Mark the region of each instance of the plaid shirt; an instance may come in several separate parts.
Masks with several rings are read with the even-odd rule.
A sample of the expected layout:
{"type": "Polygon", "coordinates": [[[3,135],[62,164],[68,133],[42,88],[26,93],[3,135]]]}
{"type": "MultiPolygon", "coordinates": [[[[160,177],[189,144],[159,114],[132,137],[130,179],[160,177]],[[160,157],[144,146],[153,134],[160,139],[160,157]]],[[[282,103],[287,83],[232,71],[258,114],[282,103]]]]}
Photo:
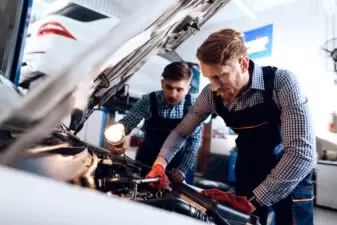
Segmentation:
{"type": "MultiPolygon", "coordinates": [[[[182,147],[186,146],[186,153],[182,162],[178,168],[181,171],[186,174],[187,170],[189,169],[193,171],[195,168],[197,153],[201,143],[201,139],[202,131],[201,126],[196,127],[190,135],[185,142],[181,142],[181,144],[176,148],[180,149],[182,147]]],[[[122,119],[119,122],[125,126],[126,134],[129,134],[143,119],[147,120],[151,118],[151,114],[149,94],[142,97],[133,107],[131,111],[122,119]]],[[[168,106],[164,100],[162,91],[155,92],[158,101],[157,104],[157,109],[158,115],[164,118],[175,119],[182,119],[184,111],[185,98],[178,104],[174,106],[168,106]]],[[[191,99],[191,104],[195,104],[194,103],[196,99],[192,94],[191,99]]],[[[144,130],[145,136],[146,134],[146,130],[144,130]]]]}
{"type": "MultiPolygon", "coordinates": [[[[278,69],[275,75],[275,82],[273,95],[273,99],[280,110],[281,114],[281,126],[284,151],[284,154],[280,161],[267,177],[253,192],[264,205],[270,206],[289,195],[301,180],[315,167],[316,163],[315,138],[313,133],[311,116],[309,111],[307,99],[302,92],[299,84],[294,74],[286,70],[278,69]]],[[[209,114],[215,112],[215,105],[210,85],[207,85],[197,99],[193,108],[185,118],[169,136],[163,146],[159,155],[170,161],[174,155],[178,152],[178,147],[184,141],[184,137],[188,136],[209,114]]],[[[263,102],[264,81],[261,67],[255,64],[254,70],[252,76],[252,82],[250,87],[232,103],[223,103],[231,111],[237,111],[242,110],[263,102]]]]}

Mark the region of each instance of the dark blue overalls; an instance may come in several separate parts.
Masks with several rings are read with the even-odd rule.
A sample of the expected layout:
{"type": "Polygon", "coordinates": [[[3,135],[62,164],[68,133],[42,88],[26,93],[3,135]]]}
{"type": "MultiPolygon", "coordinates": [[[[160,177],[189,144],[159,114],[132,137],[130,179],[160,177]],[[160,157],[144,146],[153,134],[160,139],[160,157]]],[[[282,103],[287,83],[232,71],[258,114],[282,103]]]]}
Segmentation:
{"type": "MultiPolygon", "coordinates": [[[[171,131],[175,129],[178,124],[182,121],[183,117],[180,119],[170,119],[164,118],[158,114],[157,107],[157,99],[155,93],[150,93],[150,109],[152,114],[150,119],[146,121],[145,126],[145,136],[144,140],[140,146],[136,156],[136,160],[148,166],[152,166],[158,155],[162,146],[167,138],[171,131]]],[[[174,168],[178,168],[183,160],[186,150],[184,145],[181,150],[177,153],[168,165],[166,170],[170,170],[174,168]]],[[[184,111],[184,117],[187,113],[191,105],[191,97],[188,93],[185,98],[184,111]]],[[[187,184],[192,184],[194,175],[194,170],[189,170],[186,174],[185,180],[187,184]]],[[[144,170],[142,175],[146,175],[150,170],[144,170]]]]}
{"type": "MultiPolygon", "coordinates": [[[[283,152],[282,147],[282,139],[280,129],[280,111],[272,99],[274,85],[274,81],[276,68],[272,67],[263,67],[263,73],[265,89],[264,92],[264,102],[240,111],[229,111],[223,104],[221,97],[214,93],[217,113],[223,118],[227,126],[233,129],[238,135],[236,142],[238,153],[235,170],[236,178],[236,194],[244,196],[252,196],[252,192],[259,184],[263,182],[271,171],[277,164],[282,156],[283,152]]],[[[271,206],[275,213],[275,225],[313,225],[313,189],[311,176],[311,172],[305,179],[303,179],[290,195],[284,199],[271,206]]],[[[266,224],[267,216],[270,209],[265,206],[253,213],[259,216],[262,224],[266,224]]],[[[255,66],[251,60],[249,69],[251,74],[255,66]]]]}

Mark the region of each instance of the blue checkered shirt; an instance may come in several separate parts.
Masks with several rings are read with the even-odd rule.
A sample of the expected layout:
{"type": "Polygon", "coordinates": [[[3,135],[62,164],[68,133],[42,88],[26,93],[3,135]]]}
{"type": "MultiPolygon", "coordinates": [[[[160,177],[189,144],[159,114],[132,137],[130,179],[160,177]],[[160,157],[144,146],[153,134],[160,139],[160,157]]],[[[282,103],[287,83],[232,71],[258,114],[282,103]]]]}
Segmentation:
{"type": "MultiPolygon", "coordinates": [[[[307,99],[302,92],[298,80],[294,74],[286,70],[277,69],[275,76],[273,96],[273,100],[280,110],[281,126],[284,151],[284,154],[280,161],[267,177],[253,192],[260,201],[265,205],[270,206],[289,195],[302,179],[312,171],[316,164],[315,138],[313,133],[311,116],[309,111],[307,99]]],[[[210,85],[207,85],[197,99],[193,108],[185,118],[169,136],[163,146],[159,155],[163,157],[169,162],[178,151],[179,147],[183,142],[185,137],[189,136],[194,129],[208,116],[212,113],[216,113],[213,97],[210,85]]],[[[263,78],[262,68],[255,64],[251,85],[243,94],[230,104],[223,103],[230,111],[239,111],[263,102],[264,81],[263,78]]]]}
{"type": "MultiPolygon", "coordinates": [[[[191,135],[185,140],[181,144],[178,148],[186,146],[186,153],[182,162],[178,168],[180,170],[186,174],[189,168],[192,172],[195,168],[197,153],[201,143],[202,128],[200,124],[190,133],[191,135]]],[[[150,101],[149,94],[142,97],[132,108],[132,109],[124,118],[119,121],[121,123],[125,126],[126,134],[129,134],[143,119],[148,120],[151,116],[150,101]]],[[[157,109],[158,115],[164,118],[175,119],[182,119],[184,115],[184,110],[185,98],[178,104],[174,106],[168,106],[164,100],[162,91],[155,92],[157,99],[157,109]]],[[[194,104],[196,98],[193,96],[191,96],[191,103],[194,104]]],[[[146,134],[146,130],[144,130],[145,136],[146,134]]]]}

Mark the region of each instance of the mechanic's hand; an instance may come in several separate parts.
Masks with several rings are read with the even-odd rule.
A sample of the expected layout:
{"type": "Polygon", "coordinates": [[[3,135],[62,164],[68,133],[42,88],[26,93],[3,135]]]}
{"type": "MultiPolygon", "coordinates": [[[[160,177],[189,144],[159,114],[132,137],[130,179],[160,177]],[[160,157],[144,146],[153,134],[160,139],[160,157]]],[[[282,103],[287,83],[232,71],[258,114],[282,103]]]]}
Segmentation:
{"type": "Polygon", "coordinates": [[[115,155],[117,155],[124,154],[126,150],[126,141],[124,141],[121,147],[120,145],[119,147],[113,145],[109,143],[109,147],[108,147],[111,153],[115,155]]]}
{"type": "Polygon", "coordinates": [[[172,168],[171,176],[171,180],[176,183],[180,183],[184,181],[185,179],[185,174],[181,171],[178,169],[174,168],[173,170],[172,168]]]}
{"type": "Polygon", "coordinates": [[[221,202],[238,210],[245,213],[250,214],[255,210],[254,206],[249,202],[245,196],[236,196],[235,194],[228,192],[224,192],[214,188],[213,189],[205,190],[201,191],[201,194],[205,196],[213,199],[217,201],[221,202]]]}
{"type": "Polygon", "coordinates": [[[165,174],[165,170],[163,166],[159,164],[154,164],[150,172],[146,175],[146,178],[154,178],[159,177],[159,181],[155,183],[149,183],[150,186],[157,189],[158,190],[160,190],[168,186],[169,182],[167,175],[165,174]]]}

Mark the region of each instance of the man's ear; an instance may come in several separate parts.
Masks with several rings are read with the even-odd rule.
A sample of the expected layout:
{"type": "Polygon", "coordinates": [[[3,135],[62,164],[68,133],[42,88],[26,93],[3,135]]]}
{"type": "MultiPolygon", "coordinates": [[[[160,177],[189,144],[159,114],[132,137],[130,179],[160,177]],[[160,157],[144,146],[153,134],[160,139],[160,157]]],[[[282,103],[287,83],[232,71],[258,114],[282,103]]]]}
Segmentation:
{"type": "Polygon", "coordinates": [[[163,90],[164,88],[165,83],[164,85],[164,79],[161,79],[161,86],[163,90]]]}
{"type": "Polygon", "coordinates": [[[245,56],[241,58],[241,68],[242,72],[246,72],[248,70],[249,66],[249,58],[246,56],[245,56]]]}

